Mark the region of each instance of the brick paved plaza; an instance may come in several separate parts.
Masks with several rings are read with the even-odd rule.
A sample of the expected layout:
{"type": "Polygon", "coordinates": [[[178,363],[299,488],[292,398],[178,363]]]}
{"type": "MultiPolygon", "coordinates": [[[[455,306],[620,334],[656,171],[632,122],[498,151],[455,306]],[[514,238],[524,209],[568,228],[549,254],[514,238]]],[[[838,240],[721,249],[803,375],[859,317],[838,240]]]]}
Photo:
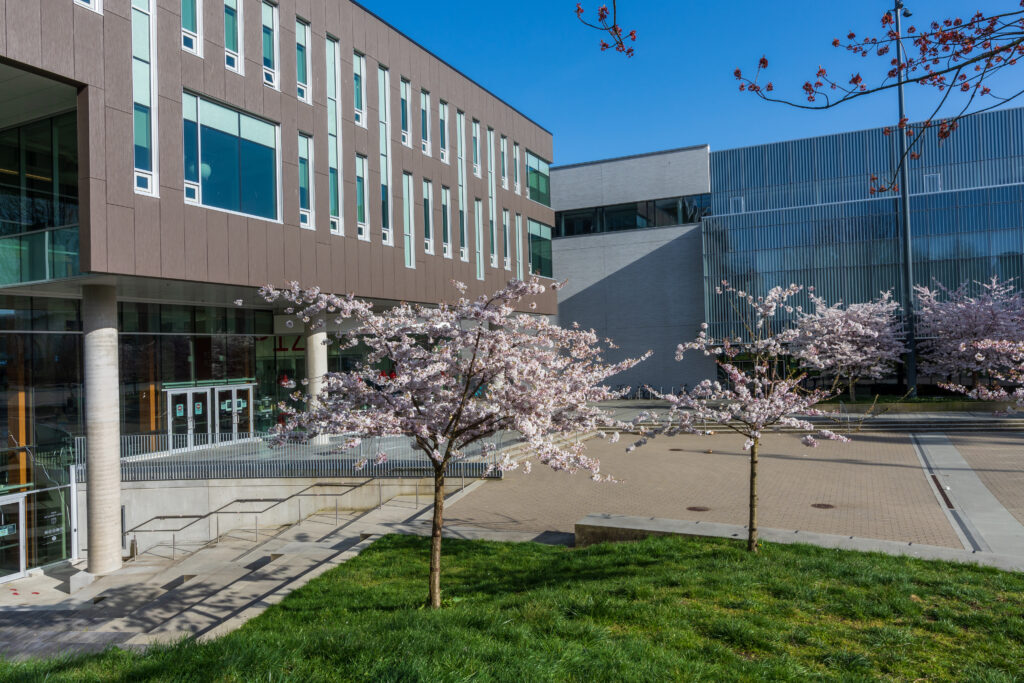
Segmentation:
{"type": "Polygon", "coordinates": [[[985,485],[1006,509],[1020,522],[1024,525],[1024,434],[1014,433],[1000,433],[996,434],[960,435],[951,436],[950,439],[985,485]]]}
{"type": "MultiPolygon", "coordinates": [[[[602,471],[622,480],[617,484],[596,484],[583,475],[566,475],[536,464],[531,474],[509,473],[503,481],[488,482],[449,509],[446,522],[452,525],[473,525],[498,530],[572,532],[574,523],[591,512],[746,524],[749,461],[739,436],[723,434],[709,437],[685,436],[655,440],[632,454],[624,454],[627,438],[614,445],[598,439],[588,441],[588,453],[601,459],[602,471]],[[707,507],[708,511],[692,511],[690,507],[707,507]]],[[[815,450],[801,446],[797,434],[771,434],[763,441],[760,471],[760,526],[803,530],[962,548],[921,466],[907,434],[859,434],[851,444],[823,442],[815,450]],[[832,509],[814,508],[813,504],[828,504],[832,509]]],[[[1004,436],[985,436],[985,441],[1003,442],[1004,436]]],[[[1017,465],[1016,474],[1024,479],[1024,467],[1017,465]]]]}

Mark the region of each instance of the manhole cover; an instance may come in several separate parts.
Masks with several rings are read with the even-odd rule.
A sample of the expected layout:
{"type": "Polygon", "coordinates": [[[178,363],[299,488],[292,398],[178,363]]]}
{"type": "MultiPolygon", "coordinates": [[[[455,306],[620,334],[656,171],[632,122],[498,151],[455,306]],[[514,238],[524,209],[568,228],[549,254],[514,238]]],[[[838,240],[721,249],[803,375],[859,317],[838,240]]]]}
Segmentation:
{"type": "Polygon", "coordinates": [[[710,508],[703,506],[691,506],[686,508],[688,511],[701,512],[705,512],[710,510],[710,508]]]}
{"type": "Polygon", "coordinates": [[[830,504],[824,503],[815,503],[810,506],[817,509],[832,509],[836,506],[830,504]]]}

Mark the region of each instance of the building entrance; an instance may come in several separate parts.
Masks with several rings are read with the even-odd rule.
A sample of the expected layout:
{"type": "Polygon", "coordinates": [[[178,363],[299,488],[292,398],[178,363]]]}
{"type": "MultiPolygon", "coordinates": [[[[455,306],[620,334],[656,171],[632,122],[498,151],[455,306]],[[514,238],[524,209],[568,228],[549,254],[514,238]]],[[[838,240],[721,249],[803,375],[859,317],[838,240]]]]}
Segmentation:
{"type": "Polygon", "coordinates": [[[252,399],[254,384],[219,386],[200,388],[183,388],[167,390],[169,439],[172,450],[201,448],[251,437],[253,432],[253,416],[252,399]]]}
{"type": "Polygon", "coordinates": [[[0,583],[22,577],[26,574],[26,525],[25,494],[14,496],[0,497],[0,583]]]}

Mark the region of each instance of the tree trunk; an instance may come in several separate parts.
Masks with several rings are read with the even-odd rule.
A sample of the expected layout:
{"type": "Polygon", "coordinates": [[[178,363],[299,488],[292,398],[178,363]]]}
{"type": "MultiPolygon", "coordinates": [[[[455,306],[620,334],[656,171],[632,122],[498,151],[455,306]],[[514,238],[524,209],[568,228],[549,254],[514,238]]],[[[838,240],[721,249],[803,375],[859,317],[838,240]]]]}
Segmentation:
{"type": "Polygon", "coordinates": [[[757,470],[759,443],[759,439],[755,438],[750,451],[749,505],[748,538],[748,551],[758,553],[757,508],[758,501],[757,490],[757,470]]]}
{"type": "Polygon", "coordinates": [[[849,383],[849,387],[850,401],[852,402],[856,402],[856,386],[855,381],[851,378],[849,383]]]}
{"type": "Polygon", "coordinates": [[[444,468],[435,468],[434,487],[434,505],[432,521],[431,549],[429,587],[429,601],[430,607],[436,609],[441,607],[440,572],[441,566],[441,552],[445,481],[444,468]]]}

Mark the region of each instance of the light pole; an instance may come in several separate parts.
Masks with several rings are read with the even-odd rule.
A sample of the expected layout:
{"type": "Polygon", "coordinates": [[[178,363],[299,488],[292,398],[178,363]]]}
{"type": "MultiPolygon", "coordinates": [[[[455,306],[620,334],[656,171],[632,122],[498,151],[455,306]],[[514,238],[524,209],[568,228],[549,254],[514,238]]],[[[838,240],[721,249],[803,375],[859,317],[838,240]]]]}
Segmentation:
{"type": "MultiPolygon", "coordinates": [[[[905,127],[897,125],[898,149],[900,168],[899,179],[901,202],[901,219],[903,258],[903,293],[908,352],[906,357],[905,368],[908,397],[912,398],[917,396],[916,343],[913,298],[914,293],[912,240],[910,220],[909,189],[909,176],[907,162],[907,138],[905,127]]],[[[895,0],[894,16],[897,39],[897,66],[899,122],[905,121],[904,81],[904,54],[902,41],[901,18],[910,18],[911,12],[904,7],[903,0],[895,0]]]]}

